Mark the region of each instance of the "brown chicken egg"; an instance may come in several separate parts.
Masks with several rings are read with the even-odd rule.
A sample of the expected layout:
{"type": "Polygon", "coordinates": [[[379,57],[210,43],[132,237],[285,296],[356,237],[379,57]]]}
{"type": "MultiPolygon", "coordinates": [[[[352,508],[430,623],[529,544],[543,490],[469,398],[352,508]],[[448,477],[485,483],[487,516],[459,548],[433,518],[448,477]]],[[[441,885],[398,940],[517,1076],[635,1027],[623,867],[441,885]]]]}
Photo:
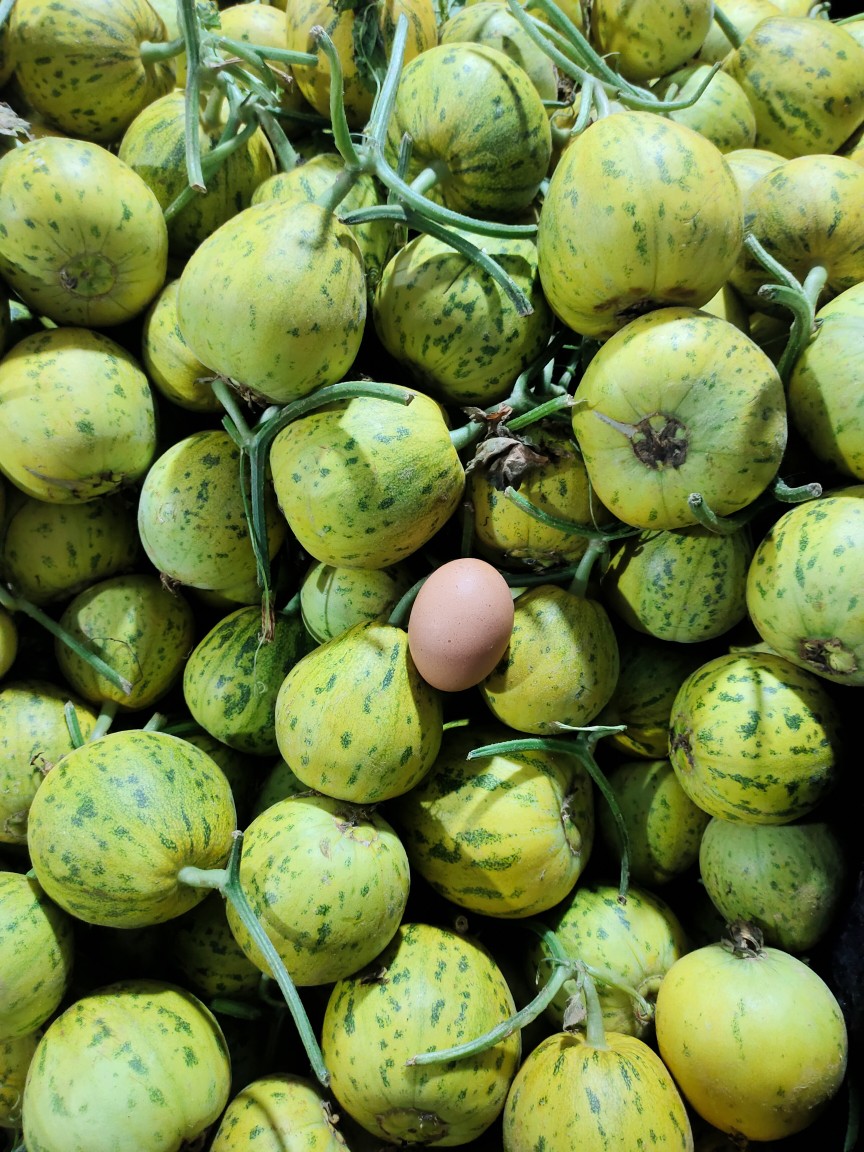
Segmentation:
{"type": "Polygon", "coordinates": [[[487,562],[473,558],[461,558],[444,564],[432,572],[420,589],[411,609],[407,628],[409,649],[419,674],[433,687],[446,692],[460,691],[476,685],[492,671],[507,649],[514,621],[514,608],[511,590],[499,572],[487,562]]]}

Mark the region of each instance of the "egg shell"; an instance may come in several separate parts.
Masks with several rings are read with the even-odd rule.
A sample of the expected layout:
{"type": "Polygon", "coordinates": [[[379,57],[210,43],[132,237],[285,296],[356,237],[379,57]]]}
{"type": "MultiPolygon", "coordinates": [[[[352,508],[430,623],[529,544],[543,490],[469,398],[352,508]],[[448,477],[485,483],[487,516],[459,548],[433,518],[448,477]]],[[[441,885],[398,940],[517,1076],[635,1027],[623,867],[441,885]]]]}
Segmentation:
{"type": "Polygon", "coordinates": [[[409,649],[419,674],[433,687],[446,692],[461,691],[477,684],[492,672],[508,647],[514,620],[514,610],[512,593],[504,578],[492,565],[474,558],[461,558],[444,564],[432,572],[420,589],[411,610],[407,628],[409,649]]]}

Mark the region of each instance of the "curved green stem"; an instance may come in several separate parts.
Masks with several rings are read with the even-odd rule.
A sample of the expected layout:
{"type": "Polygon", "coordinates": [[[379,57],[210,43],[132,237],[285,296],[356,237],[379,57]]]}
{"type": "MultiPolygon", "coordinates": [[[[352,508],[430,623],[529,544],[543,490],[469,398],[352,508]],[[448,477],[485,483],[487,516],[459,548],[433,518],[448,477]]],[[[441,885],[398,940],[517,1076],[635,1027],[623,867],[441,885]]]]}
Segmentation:
{"type": "MultiPolygon", "coordinates": [[[[554,43],[550,36],[541,31],[539,23],[532,19],[515,0],[507,0],[509,9],[533,43],[547,55],[559,71],[583,86],[598,78],[593,76],[586,68],[576,62],[554,43]]],[[[570,46],[565,37],[551,29],[546,28],[548,32],[565,45],[570,46]]]]}
{"type": "Polygon", "coordinates": [[[758,262],[767,271],[773,276],[776,282],[785,285],[794,290],[800,290],[800,283],[787,268],[769,253],[753,233],[749,232],[744,235],[743,246],[758,262]]]}
{"type": "Polygon", "coordinates": [[[485,235],[509,238],[530,238],[536,236],[537,224],[507,224],[469,216],[435,203],[413,190],[410,184],[400,177],[381,154],[375,153],[373,160],[373,174],[402,201],[424,219],[485,235]]]}
{"type": "Polygon", "coordinates": [[[255,104],[254,109],[255,116],[262,130],[267,137],[276,159],[278,170],[284,172],[292,171],[300,162],[300,157],[288,138],[273,110],[255,104]]]}
{"type": "Polygon", "coordinates": [[[447,167],[442,161],[430,163],[411,181],[410,186],[414,192],[423,195],[436,186],[447,173],[447,167]]]}
{"type": "MultiPolygon", "coordinates": [[[[182,36],[169,41],[141,41],[139,45],[141,63],[146,67],[179,56],[185,49],[185,42],[182,36]]],[[[3,22],[2,13],[0,10],[0,26],[3,22]]]]}
{"type": "Polygon", "coordinates": [[[411,608],[421,588],[429,577],[428,573],[415,582],[399,599],[392,609],[386,621],[388,625],[405,628],[411,608]]]}
{"type": "Polygon", "coordinates": [[[493,278],[507,296],[520,316],[532,315],[533,311],[530,301],[511,277],[495,259],[464,236],[450,228],[440,224],[406,206],[394,203],[359,208],[339,215],[340,220],[348,226],[380,220],[393,220],[419,232],[424,232],[459,252],[493,278]]]}
{"type": "Polygon", "coordinates": [[[727,15],[715,3],[713,11],[713,18],[731,44],[734,50],[740,47],[743,38],[738,29],[727,15]]]}
{"type": "MultiPolygon", "coordinates": [[[[329,213],[335,213],[339,205],[349,193],[356,183],[361,173],[358,168],[344,167],[330,186],[316,198],[316,203],[329,213]]],[[[341,216],[343,223],[350,223],[341,216]]]]}
{"type": "Polygon", "coordinates": [[[594,538],[589,540],[586,550],[581,559],[568,589],[571,594],[584,598],[586,596],[591,574],[598,560],[604,556],[608,556],[609,550],[608,541],[604,538],[594,538]]]}
{"type": "MultiPolygon", "coordinates": [[[[548,16],[566,38],[567,45],[578,58],[585,72],[613,89],[623,101],[632,96],[641,101],[652,99],[650,91],[634,85],[612,69],[589,42],[581,31],[552,0],[535,0],[536,6],[548,16]]],[[[515,0],[507,0],[510,11],[528,33],[532,34],[528,25],[532,24],[535,29],[540,22],[527,14],[515,0]]],[[[532,39],[558,63],[557,56],[564,55],[556,51],[554,56],[549,52],[550,42],[541,43],[532,35],[532,39]]],[[[540,39],[545,40],[541,32],[540,39]]]]}
{"type": "Polygon", "coordinates": [[[347,119],[344,100],[344,74],[340,57],[332,40],[321,25],[316,25],[311,31],[310,36],[327,57],[331,72],[329,93],[330,117],[334,142],[348,169],[358,171],[364,166],[361,157],[354,145],[347,119]]]}
{"type": "Polygon", "coordinates": [[[219,143],[204,157],[200,157],[200,164],[202,184],[197,187],[189,183],[166,208],[163,214],[167,223],[171,222],[182,209],[199,195],[206,191],[205,182],[211,178],[228,157],[248,141],[258,128],[257,119],[248,121],[240,131],[219,143]]]}
{"type": "Polygon", "coordinates": [[[585,1033],[586,1042],[590,1047],[601,1050],[608,1050],[609,1046],[606,1037],[603,1022],[603,1013],[596,987],[594,980],[587,970],[587,966],[583,966],[580,976],[580,982],[585,999],[587,1011],[585,1033]]]}
{"type": "Polygon", "coordinates": [[[425,1065],[464,1058],[482,1053],[529,1024],[539,1016],[552,1001],[566,981],[579,970],[580,962],[567,959],[555,964],[552,974],[540,992],[523,1008],[508,1019],[486,1033],[470,1041],[450,1048],[430,1051],[418,1054],[406,1060],[406,1066],[425,1065]]]}
{"type": "Polygon", "coordinates": [[[630,847],[629,834],[615,794],[593,756],[593,748],[602,736],[624,731],[627,725],[610,726],[600,725],[577,728],[563,724],[558,726],[560,730],[578,733],[574,738],[536,737],[524,737],[487,745],[469,752],[466,759],[471,760],[487,756],[506,755],[523,751],[546,751],[573,756],[580,764],[594,782],[610,809],[620,838],[621,854],[618,900],[625,902],[629,885],[630,863],[630,847]]]}
{"type": "Polygon", "coordinates": [[[35,605],[24,599],[11,595],[4,587],[0,586],[0,605],[11,613],[19,612],[31,618],[68,647],[80,658],[86,662],[99,674],[126,695],[131,694],[133,686],[131,682],[124,678],[99,657],[83,645],[65,629],[35,605]]]}
{"type": "MultiPolygon", "coordinates": [[[[571,336],[560,329],[519,376],[514,384],[510,397],[489,407],[485,410],[487,414],[493,414],[507,408],[520,415],[507,426],[512,428],[516,424],[519,428],[518,419],[523,415],[530,415],[536,405],[536,401],[531,391],[532,382],[542,375],[545,369],[552,364],[557,354],[571,336]]],[[[450,439],[456,451],[460,453],[478,441],[485,431],[486,425],[483,420],[470,420],[466,424],[450,431],[450,439]]],[[[551,399],[558,402],[561,397],[554,395],[551,399]]],[[[563,406],[568,406],[569,402],[565,402],[563,406]]]]}
{"type": "Polygon", "coordinates": [[[407,17],[403,11],[398,17],[390,50],[388,65],[366,126],[365,137],[368,148],[379,153],[383,151],[387,131],[398,91],[407,40],[408,24],[407,17]]]}
{"type": "Polygon", "coordinates": [[[155,712],[144,725],[142,730],[147,731],[163,731],[168,723],[168,719],[166,715],[159,712],[155,712]]]}
{"type": "Polygon", "coordinates": [[[259,1005],[248,1003],[225,997],[216,997],[209,1002],[208,1006],[211,1012],[217,1015],[224,1015],[234,1018],[252,1021],[261,1019],[263,1012],[259,1005]]]}
{"type": "Polygon", "coordinates": [[[790,488],[779,476],[769,488],[740,512],[725,516],[717,515],[706,502],[700,493],[691,493],[688,499],[688,504],[698,523],[719,535],[730,535],[743,528],[759,514],[769,508],[775,500],[785,503],[797,503],[817,498],[822,495],[822,485],[816,482],[790,488]]]}
{"type": "Polygon", "coordinates": [[[254,44],[247,41],[240,41],[220,34],[213,37],[214,44],[226,49],[243,60],[258,68],[268,60],[278,61],[289,65],[314,66],[318,64],[317,54],[294,50],[254,44]]]}
{"type": "Polygon", "coordinates": [[[784,285],[763,285],[757,293],[770,304],[780,304],[790,309],[793,314],[789,337],[777,366],[782,382],[787,385],[797,361],[817,331],[816,310],[818,300],[827,280],[827,269],[823,266],[816,266],[810,270],[803,284],[794,288],[784,285]]]}
{"type": "Polygon", "coordinates": [[[774,482],[771,492],[774,498],[783,503],[799,503],[818,498],[822,495],[822,485],[816,482],[798,486],[789,486],[779,476],[774,482]]]}
{"type": "Polygon", "coordinates": [[[239,879],[239,872],[243,834],[236,831],[228,863],[225,869],[204,870],[188,866],[179,870],[178,877],[179,882],[196,887],[218,889],[231,905],[263,957],[279,987],[290,1010],[316,1078],[326,1088],[329,1083],[329,1074],[325,1066],[320,1048],[297,990],[280,956],[261,925],[249,903],[239,879]]]}
{"type": "Polygon", "coordinates": [[[8,19],[16,0],[0,0],[0,27],[1,29],[8,19]]]}
{"type": "Polygon", "coordinates": [[[659,100],[655,97],[651,99],[642,99],[632,96],[623,97],[621,101],[638,110],[646,110],[661,114],[683,109],[693,106],[703,95],[716,74],[722,68],[722,62],[717,61],[712,65],[701,82],[690,96],[677,99],[659,100]]]}
{"type": "Polygon", "coordinates": [[[504,488],[504,495],[526,513],[545,525],[573,535],[581,536],[590,540],[611,541],[639,534],[640,529],[624,524],[617,528],[603,529],[573,521],[553,515],[538,507],[511,486],[504,488]]]}

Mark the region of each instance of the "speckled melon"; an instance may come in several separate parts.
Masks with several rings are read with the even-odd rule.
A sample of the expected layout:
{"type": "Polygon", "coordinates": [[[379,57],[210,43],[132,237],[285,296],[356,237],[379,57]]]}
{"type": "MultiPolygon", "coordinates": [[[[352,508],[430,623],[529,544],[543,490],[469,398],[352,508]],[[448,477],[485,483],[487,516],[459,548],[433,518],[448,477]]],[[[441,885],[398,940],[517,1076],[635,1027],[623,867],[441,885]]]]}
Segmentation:
{"type": "Polygon", "coordinates": [[[551,584],[540,584],[522,593],[515,601],[514,623],[508,648],[495,670],[479,684],[482,697],[496,718],[519,732],[542,735],[560,732],[560,725],[582,726],[590,723],[611,698],[619,670],[617,640],[605,609],[600,603],[551,584]]]}
{"type": "Polygon", "coordinates": [[[346,1144],[336,1126],[338,1117],[320,1087],[305,1077],[287,1074],[263,1076],[244,1086],[230,1102],[222,1118],[210,1148],[210,1152],[247,1152],[253,1139],[256,1152],[345,1152],[346,1144]]]}
{"type": "Polygon", "coordinates": [[[315,559],[338,567],[387,568],[416,552],[446,523],[459,504],[464,488],[464,471],[439,406],[432,398],[405,388],[406,403],[362,396],[331,404],[289,424],[276,435],[270,448],[269,459],[277,501],[292,531],[303,548],[315,559]]]}
{"type": "MultiPolygon", "coordinates": [[[[653,1034],[653,1005],[665,974],[676,960],[689,949],[686,934],[676,914],[666,901],[647,888],[631,884],[623,903],[615,886],[596,882],[580,885],[562,905],[544,918],[556,935],[565,954],[591,965],[602,1010],[604,1029],[648,1040],[653,1034]],[[646,1003],[639,1003],[624,988],[635,989],[646,1003]]],[[[574,996],[584,1006],[586,996],[575,980],[567,979],[547,1009],[546,1014],[556,1027],[562,1026],[568,1001],[574,996]]],[[[549,954],[546,945],[538,944],[531,954],[539,964],[539,983],[545,983],[548,976],[541,959],[549,954]]]]}
{"type": "Polygon", "coordinates": [[[141,178],[109,150],[92,141],[50,136],[31,140],[0,158],[0,270],[7,282],[36,314],[45,315],[59,325],[79,325],[87,328],[118,325],[144,311],[161,287],[167,274],[168,232],[157,197],[141,178]]]}
{"type": "Polygon", "coordinates": [[[500,970],[486,950],[471,937],[431,925],[405,921],[388,947],[379,955],[372,970],[335,983],[327,1003],[321,1035],[323,1056],[331,1075],[331,1088],[340,1106],[364,1128],[388,1144],[456,1146],[468,1143],[486,1131],[500,1113],[522,1052],[518,1030],[477,1056],[429,1065],[408,1065],[411,1056],[476,1039],[514,1014],[513,996],[500,970]]]}
{"type": "Polygon", "coordinates": [[[797,666],[831,682],[855,686],[864,685],[864,616],[862,600],[860,556],[864,541],[864,485],[833,490],[818,500],[793,507],[775,522],[757,546],[747,577],[747,607],[754,626],[772,649],[797,666]]]}
{"type": "Polygon", "coordinates": [[[259,756],[275,756],[278,752],[274,720],[276,696],[290,668],[314,647],[314,642],[307,632],[299,615],[276,614],[272,638],[261,639],[261,607],[247,606],[230,613],[219,621],[197,643],[186,660],[182,678],[184,699],[193,717],[206,731],[231,747],[259,756]]]}
{"type": "Polygon", "coordinates": [[[405,793],[423,777],[436,758],[442,737],[443,713],[441,695],[421,678],[411,658],[406,631],[384,622],[360,623],[304,656],[287,674],[277,695],[275,721],[279,751],[295,774],[307,786],[335,798],[362,804],[376,803],[405,793]]]}
{"type": "MultiPolygon", "coordinates": [[[[633,882],[651,889],[664,885],[686,872],[697,863],[703,834],[710,817],[691,800],[684,791],[668,759],[615,762],[606,772],[607,781],[615,796],[628,836],[630,874],[633,882]]],[[[616,854],[621,852],[620,836],[609,806],[604,804],[598,814],[599,830],[606,847],[616,854]]]]}
{"type": "Polygon", "coordinates": [[[446,730],[436,762],[423,780],[389,807],[401,833],[413,868],[450,902],[482,915],[516,919],[546,911],[569,894],[588,862],[594,841],[594,786],[580,765],[569,756],[546,751],[525,751],[467,761],[468,751],[511,738],[514,733],[503,725],[488,723],[446,730]]]}
{"type": "Polygon", "coordinates": [[[0,362],[0,435],[4,444],[0,468],[17,488],[38,500],[60,503],[82,503],[140,482],[157,452],[155,401],[147,377],[134,357],[116,342],[100,332],[74,327],[61,327],[37,332],[19,341],[0,362]]]}
{"type": "Polygon", "coordinates": [[[133,1147],[142,1152],[178,1152],[184,1144],[205,1132],[217,1120],[229,1098],[231,1069],[225,1038],[216,1018],[200,1000],[183,988],[159,981],[142,979],[118,982],[95,990],[75,1001],[46,1029],[31,1064],[23,1099],[23,1131],[30,1152],[92,1152],[96,1149],[133,1147]]]}
{"type": "MultiPolygon", "coordinates": [[[[255,914],[282,959],[296,986],[329,984],[363,969],[390,943],[403,917],[410,884],[408,860],[400,840],[384,816],[325,796],[294,795],[271,806],[254,819],[245,832],[239,879],[255,914]]],[[[228,906],[228,924],[242,950],[263,973],[270,974],[270,967],[232,906],[228,906]]]]}
{"type": "Polygon", "coordinates": [[[0,1040],[0,1129],[20,1129],[22,1098],[27,1072],[37,1045],[42,1033],[40,1029],[20,1037],[0,1040]]]}
{"type": "Polygon", "coordinates": [[[283,404],[304,396],[319,386],[335,383],[345,376],[359,351],[366,318],[366,286],[363,258],[353,234],[332,212],[315,203],[267,201],[242,209],[209,235],[195,250],[181,271],[177,307],[180,329],[192,353],[215,372],[234,379],[262,402],[283,404]]]}
{"type": "Polygon", "coordinates": [[[0,843],[25,845],[29,807],[43,778],[61,757],[72,751],[75,746],[67,723],[65,711],[68,702],[85,741],[91,736],[97,719],[96,710],[63,684],[36,679],[12,679],[0,685],[0,843]]]}
{"type": "Polygon", "coordinates": [[[669,734],[669,756],[681,784],[688,796],[709,814],[723,819],[758,824],[785,824],[805,815],[829,794],[839,779],[841,740],[838,707],[819,678],[773,652],[743,651],[722,655],[706,662],[682,683],[672,709],[669,734]]]}
{"type": "Polygon", "coordinates": [[[23,873],[0,871],[0,970],[3,974],[0,983],[0,1040],[21,1038],[42,1026],[57,1010],[70,985],[75,955],[72,919],[49,898],[37,880],[23,873]]]}
{"type": "Polygon", "coordinates": [[[184,866],[223,868],[228,860],[235,826],[235,811],[229,783],[217,764],[205,753],[178,737],[156,731],[131,729],[109,733],[68,753],[45,778],[31,804],[28,843],[35,875],[50,898],[67,911],[89,923],[115,927],[141,927],[171,919],[201,902],[208,890],[182,884],[177,875],[184,866]]]}
{"type": "Polygon", "coordinates": [[[783,825],[743,824],[713,817],[707,825],[699,849],[699,873],[708,895],[726,921],[745,920],[762,931],[765,943],[797,954],[808,953],[825,935],[833,923],[843,893],[847,874],[847,853],[837,833],[827,821],[812,818],[783,825]]]}
{"type": "Polygon", "coordinates": [[[190,604],[181,593],[169,590],[154,573],[114,576],[91,585],[71,600],[60,618],[62,627],[88,651],[99,657],[131,684],[129,693],[114,684],[59,638],[54,642],[58,669],[77,693],[95,704],[110,700],[128,710],[140,710],[150,706],[167,694],[180,677],[195,635],[195,616],[190,604]]]}
{"type": "MultiPolygon", "coordinates": [[[[145,552],[155,568],[171,580],[193,587],[218,590],[256,581],[256,563],[246,517],[240,474],[240,451],[223,429],[204,429],[174,443],[155,460],[142,482],[137,513],[138,532],[145,552]]],[[[272,559],[284,539],[286,530],[269,486],[264,490],[269,554],[272,559]]]]}
{"type": "Polygon", "coordinates": [[[86,6],[64,0],[15,0],[11,25],[11,45],[17,67],[17,80],[28,103],[51,120],[66,133],[102,143],[115,141],[138,111],[173,87],[175,79],[174,62],[147,51],[151,44],[160,45],[170,37],[162,18],[145,0],[88,0],[86,6]]]}

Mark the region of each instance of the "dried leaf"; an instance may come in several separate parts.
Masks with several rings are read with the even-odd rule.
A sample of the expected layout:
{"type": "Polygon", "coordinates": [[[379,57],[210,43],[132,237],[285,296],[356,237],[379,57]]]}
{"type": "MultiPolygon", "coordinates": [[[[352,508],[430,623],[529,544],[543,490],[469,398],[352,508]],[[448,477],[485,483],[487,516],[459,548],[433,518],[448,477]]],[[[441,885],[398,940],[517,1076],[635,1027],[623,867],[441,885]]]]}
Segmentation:
{"type": "Polygon", "coordinates": [[[23,134],[30,140],[34,138],[28,122],[22,118],[6,103],[0,101],[0,134],[7,136],[16,137],[23,134]]]}

